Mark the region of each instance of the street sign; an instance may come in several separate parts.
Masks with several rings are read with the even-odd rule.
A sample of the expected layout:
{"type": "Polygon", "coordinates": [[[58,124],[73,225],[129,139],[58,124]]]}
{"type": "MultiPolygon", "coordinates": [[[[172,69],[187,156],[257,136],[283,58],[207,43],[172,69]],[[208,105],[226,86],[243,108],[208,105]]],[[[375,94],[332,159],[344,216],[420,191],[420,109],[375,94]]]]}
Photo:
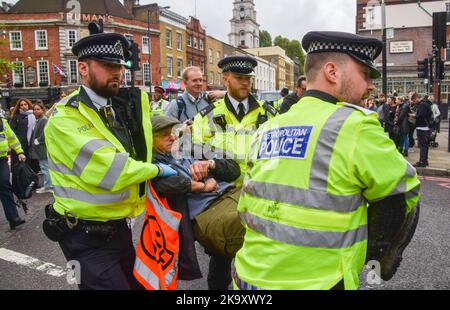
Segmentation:
{"type": "Polygon", "coordinates": [[[394,28],[387,28],[386,31],[386,39],[388,39],[389,40],[394,38],[394,28]]]}

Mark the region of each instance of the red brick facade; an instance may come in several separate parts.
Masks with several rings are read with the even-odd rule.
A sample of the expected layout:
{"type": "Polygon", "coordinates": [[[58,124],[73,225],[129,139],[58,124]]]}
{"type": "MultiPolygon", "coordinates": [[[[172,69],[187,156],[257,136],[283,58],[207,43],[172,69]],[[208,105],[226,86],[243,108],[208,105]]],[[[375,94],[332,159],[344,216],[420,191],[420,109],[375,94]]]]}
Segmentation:
{"type": "Polygon", "coordinates": [[[206,31],[201,25],[199,20],[191,16],[189,23],[187,25],[188,44],[187,49],[187,58],[188,64],[190,63],[194,66],[200,67],[204,70],[205,80],[207,81],[206,59],[206,31]],[[201,49],[201,44],[203,45],[203,49],[201,49]],[[197,43],[195,46],[195,40],[197,43]],[[188,45],[190,41],[190,46],[188,45]]]}

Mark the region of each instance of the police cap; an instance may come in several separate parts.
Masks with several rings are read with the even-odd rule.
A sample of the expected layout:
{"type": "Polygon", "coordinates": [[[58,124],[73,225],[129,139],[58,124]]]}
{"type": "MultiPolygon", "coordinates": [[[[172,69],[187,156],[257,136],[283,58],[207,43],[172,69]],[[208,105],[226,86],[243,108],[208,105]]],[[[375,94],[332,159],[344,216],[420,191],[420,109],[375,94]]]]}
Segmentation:
{"type": "Polygon", "coordinates": [[[230,72],[245,76],[254,76],[254,68],[258,65],[257,61],[253,58],[248,56],[231,56],[223,59],[218,63],[218,67],[221,69],[223,73],[230,72]]]}
{"type": "Polygon", "coordinates": [[[375,59],[379,56],[383,49],[383,45],[381,41],[375,38],[362,36],[349,33],[328,31],[329,32],[310,32],[305,35],[302,41],[302,45],[305,51],[309,54],[328,52],[345,53],[361,63],[371,68],[371,78],[379,78],[381,75],[377,69],[375,63],[375,59]]]}
{"type": "Polygon", "coordinates": [[[72,51],[74,55],[78,57],[78,60],[91,59],[113,64],[126,65],[126,59],[129,58],[129,50],[130,46],[128,40],[123,35],[116,33],[104,33],[102,28],[103,27],[96,23],[90,23],[89,25],[90,35],[83,38],[74,44],[72,51]]]}
{"type": "Polygon", "coordinates": [[[155,86],[154,89],[155,92],[159,92],[159,93],[163,94],[165,93],[165,89],[163,87],[159,86],[155,86]]]}
{"type": "Polygon", "coordinates": [[[153,133],[156,133],[161,131],[169,127],[172,127],[176,125],[180,124],[180,121],[174,118],[166,116],[156,116],[151,119],[153,133]]]}

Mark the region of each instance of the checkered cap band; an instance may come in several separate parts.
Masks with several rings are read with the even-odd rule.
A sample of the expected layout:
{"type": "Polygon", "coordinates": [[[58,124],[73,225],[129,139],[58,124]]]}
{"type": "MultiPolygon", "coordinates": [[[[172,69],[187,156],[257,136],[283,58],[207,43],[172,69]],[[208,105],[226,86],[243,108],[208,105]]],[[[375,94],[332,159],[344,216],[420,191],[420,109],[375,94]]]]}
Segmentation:
{"type": "Polygon", "coordinates": [[[105,56],[120,57],[122,60],[124,57],[124,51],[123,47],[120,43],[120,41],[117,42],[117,43],[113,45],[107,44],[95,45],[91,45],[81,50],[80,51],[78,56],[80,57],[91,56],[105,56]]]}
{"type": "Polygon", "coordinates": [[[249,61],[245,61],[239,60],[240,61],[236,61],[230,62],[224,65],[222,69],[224,73],[225,72],[230,71],[245,72],[249,72],[253,71],[254,67],[254,65],[253,63],[249,61]]]}
{"type": "Polygon", "coordinates": [[[354,44],[333,42],[326,42],[312,41],[307,52],[308,53],[320,51],[345,51],[362,54],[363,55],[373,61],[377,53],[377,48],[374,46],[358,44],[354,44]]]}

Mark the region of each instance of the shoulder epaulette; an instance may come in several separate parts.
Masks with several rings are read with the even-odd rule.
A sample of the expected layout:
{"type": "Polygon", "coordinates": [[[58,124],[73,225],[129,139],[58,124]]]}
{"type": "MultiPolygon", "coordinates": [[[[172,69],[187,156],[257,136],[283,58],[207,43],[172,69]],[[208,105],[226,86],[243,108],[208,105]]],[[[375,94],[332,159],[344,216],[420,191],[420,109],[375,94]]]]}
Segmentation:
{"type": "Polygon", "coordinates": [[[216,107],[214,104],[210,104],[210,105],[199,112],[199,114],[203,117],[204,117],[211,113],[216,107]]]}
{"type": "Polygon", "coordinates": [[[278,112],[269,102],[265,101],[263,104],[263,108],[267,111],[274,116],[275,116],[279,113],[278,112]]]}
{"type": "Polygon", "coordinates": [[[74,96],[70,98],[65,105],[67,107],[71,107],[77,109],[79,108],[78,100],[78,96],[74,96]]]}
{"type": "Polygon", "coordinates": [[[355,110],[359,110],[360,111],[366,115],[376,114],[377,112],[364,108],[359,106],[344,102],[341,103],[346,107],[351,108],[355,110]]]}

